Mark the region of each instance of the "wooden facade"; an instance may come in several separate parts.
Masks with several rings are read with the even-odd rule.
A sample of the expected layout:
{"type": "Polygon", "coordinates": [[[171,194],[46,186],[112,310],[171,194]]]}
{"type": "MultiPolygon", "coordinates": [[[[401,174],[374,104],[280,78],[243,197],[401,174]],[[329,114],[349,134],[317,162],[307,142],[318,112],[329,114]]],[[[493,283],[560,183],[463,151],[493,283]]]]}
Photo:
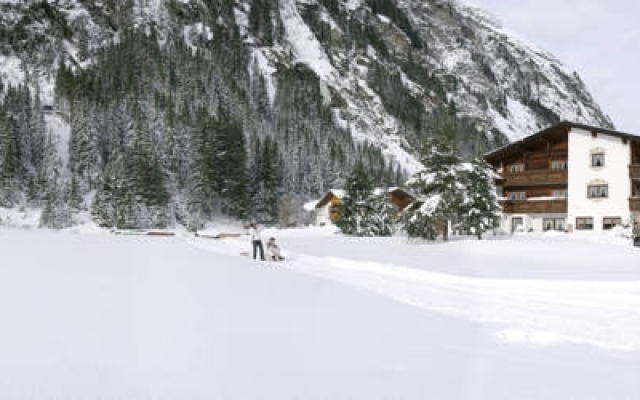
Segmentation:
{"type": "Polygon", "coordinates": [[[516,214],[541,214],[558,213],[560,214],[567,213],[567,200],[559,199],[550,199],[548,200],[504,200],[500,201],[500,204],[503,208],[503,213],[516,214]]]}
{"type": "Polygon", "coordinates": [[[511,173],[505,172],[503,175],[503,187],[544,186],[566,186],[568,182],[568,174],[566,170],[562,171],[544,170],[530,170],[528,171],[524,171],[520,173],[511,173]]]}
{"type": "Polygon", "coordinates": [[[568,187],[568,136],[569,130],[561,126],[542,135],[514,145],[487,157],[487,161],[501,174],[497,184],[502,187],[504,200],[499,201],[505,214],[554,214],[567,212],[566,192],[568,187]]]}
{"type": "Polygon", "coordinates": [[[640,180],[640,164],[631,164],[629,167],[629,175],[632,180],[640,180]]]}

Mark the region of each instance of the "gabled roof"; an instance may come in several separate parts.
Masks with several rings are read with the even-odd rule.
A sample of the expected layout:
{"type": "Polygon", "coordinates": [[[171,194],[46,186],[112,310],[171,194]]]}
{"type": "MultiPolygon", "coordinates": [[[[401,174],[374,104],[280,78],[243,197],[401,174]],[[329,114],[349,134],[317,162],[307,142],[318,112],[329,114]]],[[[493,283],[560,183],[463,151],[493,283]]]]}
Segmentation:
{"type": "Polygon", "coordinates": [[[418,197],[413,193],[407,189],[398,187],[392,187],[388,189],[389,194],[394,194],[403,195],[414,198],[418,197]]]}
{"type": "Polygon", "coordinates": [[[554,134],[563,133],[568,133],[571,129],[575,128],[593,132],[601,133],[631,140],[640,140],[640,136],[638,135],[617,131],[605,128],[586,125],[567,121],[563,121],[555,125],[519,140],[485,154],[484,158],[489,162],[497,160],[510,153],[516,150],[522,146],[541,138],[545,138],[554,134]]]}
{"type": "Polygon", "coordinates": [[[331,199],[335,197],[335,198],[339,199],[343,198],[345,194],[345,190],[339,189],[331,189],[318,201],[315,207],[315,208],[319,208],[323,207],[328,204],[331,199]]]}

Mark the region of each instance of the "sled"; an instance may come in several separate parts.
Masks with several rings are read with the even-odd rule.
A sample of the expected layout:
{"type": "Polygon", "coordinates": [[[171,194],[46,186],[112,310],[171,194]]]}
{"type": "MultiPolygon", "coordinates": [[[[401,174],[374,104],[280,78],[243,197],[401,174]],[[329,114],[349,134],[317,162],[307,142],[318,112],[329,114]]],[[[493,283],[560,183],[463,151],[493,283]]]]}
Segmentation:
{"type": "Polygon", "coordinates": [[[277,257],[267,257],[267,261],[276,262],[281,262],[285,261],[285,257],[281,256],[277,257]]]}
{"type": "MultiPolygon", "coordinates": [[[[285,257],[280,256],[279,260],[278,258],[277,260],[272,258],[273,257],[266,256],[264,261],[271,262],[281,262],[285,261],[285,257]]],[[[241,250],[240,255],[245,257],[252,258],[252,255],[250,251],[242,251],[241,250]]],[[[262,260],[256,259],[256,261],[260,261],[262,260]]]]}

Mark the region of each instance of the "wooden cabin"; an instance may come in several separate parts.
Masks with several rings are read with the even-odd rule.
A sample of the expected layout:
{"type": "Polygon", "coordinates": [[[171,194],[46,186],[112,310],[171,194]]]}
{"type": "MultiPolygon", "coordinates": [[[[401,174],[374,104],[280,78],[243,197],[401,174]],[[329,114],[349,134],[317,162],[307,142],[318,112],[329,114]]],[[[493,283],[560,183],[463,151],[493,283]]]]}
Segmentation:
{"type": "Polygon", "coordinates": [[[334,223],[338,217],[338,207],[342,198],[345,196],[345,190],[333,189],[327,192],[317,203],[315,207],[316,217],[316,224],[321,226],[334,223]]]}

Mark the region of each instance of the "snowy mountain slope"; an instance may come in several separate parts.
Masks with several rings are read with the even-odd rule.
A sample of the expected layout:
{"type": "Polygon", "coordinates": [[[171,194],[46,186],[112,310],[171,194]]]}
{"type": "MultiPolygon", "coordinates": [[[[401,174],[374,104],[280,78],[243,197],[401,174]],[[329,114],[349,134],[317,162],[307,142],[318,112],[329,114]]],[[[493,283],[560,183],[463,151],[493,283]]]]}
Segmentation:
{"type": "Polygon", "coordinates": [[[487,14],[454,1],[390,0],[280,0],[276,3],[253,0],[203,2],[167,0],[146,1],[134,0],[117,7],[113,2],[98,3],[75,0],[66,0],[43,6],[37,2],[3,2],[0,27],[10,34],[0,61],[8,69],[2,73],[10,83],[19,80],[24,68],[34,68],[51,83],[57,59],[62,59],[81,68],[87,64],[98,49],[116,40],[124,27],[155,28],[162,40],[180,35],[195,48],[203,46],[212,28],[238,29],[247,47],[260,61],[260,69],[272,86],[272,101],[277,84],[273,73],[300,63],[307,65],[326,87],[326,102],[334,101],[335,122],[351,129],[357,140],[367,140],[384,149],[386,154],[412,170],[417,168],[411,147],[427,128],[425,121],[432,110],[443,107],[454,108],[459,118],[467,120],[465,140],[490,147],[505,139],[516,140],[559,120],[569,120],[606,127],[612,126],[575,73],[569,70],[551,55],[506,32],[487,14]],[[36,51],[27,57],[24,49],[34,46],[36,51]],[[19,58],[26,58],[26,65],[17,66],[19,58]],[[16,31],[25,33],[21,40],[16,31]]]}
{"type": "Polygon", "coordinates": [[[264,263],[242,257],[237,250],[249,248],[247,240],[196,239],[192,236],[161,237],[119,236],[101,232],[53,232],[41,230],[0,229],[3,257],[0,267],[0,312],[4,317],[0,338],[0,397],[15,399],[86,399],[100,393],[101,399],[157,399],[246,398],[417,399],[632,399],[638,393],[638,280],[640,276],[634,262],[637,252],[620,240],[610,244],[573,237],[525,235],[504,240],[458,241],[446,246],[413,244],[399,238],[340,238],[332,233],[310,229],[264,232],[275,235],[291,259],[286,264],[264,263]],[[594,247],[604,259],[615,260],[604,267],[593,262],[594,247]],[[529,255],[515,265],[507,261],[516,254],[529,255]],[[505,249],[509,259],[501,263],[497,248],[505,249]],[[566,251],[540,251],[540,247],[562,248],[566,251]]]}

